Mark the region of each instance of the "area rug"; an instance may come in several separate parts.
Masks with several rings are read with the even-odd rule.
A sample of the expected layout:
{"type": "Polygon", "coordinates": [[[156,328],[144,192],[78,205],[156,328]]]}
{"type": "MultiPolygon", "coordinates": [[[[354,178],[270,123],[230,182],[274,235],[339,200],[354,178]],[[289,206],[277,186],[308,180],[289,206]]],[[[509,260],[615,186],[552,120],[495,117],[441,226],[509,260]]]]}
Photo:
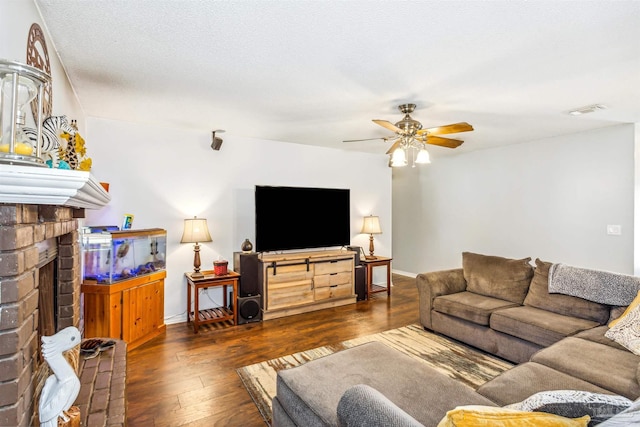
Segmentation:
{"type": "Polygon", "coordinates": [[[373,341],[381,342],[427,364],[442,373],[474,388],[478,387],[513,366],[513,364],[439,335],[425,331],[420,325],[414,324],[403,327],[297,353],[239,368],[237,372],[248,392],[257,406],[267,425],[271,425],[272,414],[271,401],[276,393],[276,375],[278,371],[301,365],[307,362],[354,346],[373,341]]]}

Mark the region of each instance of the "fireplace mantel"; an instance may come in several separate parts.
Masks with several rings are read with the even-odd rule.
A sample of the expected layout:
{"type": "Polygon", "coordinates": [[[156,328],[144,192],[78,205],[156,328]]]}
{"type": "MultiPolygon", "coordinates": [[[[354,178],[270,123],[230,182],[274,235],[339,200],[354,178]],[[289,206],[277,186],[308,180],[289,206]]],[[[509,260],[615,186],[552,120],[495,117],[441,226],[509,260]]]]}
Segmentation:
{"type": "Polygon", "coordinates": [[[108,204],[111,197],[95,178],[89,172],[55,169],[43,167],[0,164],[0,203],[30,204],[66,206],[77,208],[98,209],[108,204]]]}

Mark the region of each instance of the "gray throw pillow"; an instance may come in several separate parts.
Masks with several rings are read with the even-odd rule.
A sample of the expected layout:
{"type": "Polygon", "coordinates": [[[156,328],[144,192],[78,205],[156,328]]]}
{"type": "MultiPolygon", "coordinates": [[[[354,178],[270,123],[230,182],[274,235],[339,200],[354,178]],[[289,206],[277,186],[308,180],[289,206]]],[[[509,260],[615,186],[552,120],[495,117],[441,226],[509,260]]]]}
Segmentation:
{"type": "Polygon", "coordinates": [[[630,407],[605,421],[597,426],[599,427],[617,427],[640,426],[640,398],[634,401],[630,407]]]}
{"type": "Polygon", "coordinates": [[[544,412],[566,417],[571,418],[577,418],[588,414],[592,418],[588,426],[603,425],[601,423],[607,420],[629,408],[634,402],[623,396],[597,393],[575,390],[553,390],[536,393],[521,402],[506,406],[506,408],[514,409],[523,411],[544,412]]]}
{"type": "Polygon", "coordinates": [[[405,427],[424,427],[424,426],[392,402],[377,390],[365,384],[358,384],[346,390],[339,402],[337,410],[338,424],[341,427],[363,427],[382,426],[405,427]]]}

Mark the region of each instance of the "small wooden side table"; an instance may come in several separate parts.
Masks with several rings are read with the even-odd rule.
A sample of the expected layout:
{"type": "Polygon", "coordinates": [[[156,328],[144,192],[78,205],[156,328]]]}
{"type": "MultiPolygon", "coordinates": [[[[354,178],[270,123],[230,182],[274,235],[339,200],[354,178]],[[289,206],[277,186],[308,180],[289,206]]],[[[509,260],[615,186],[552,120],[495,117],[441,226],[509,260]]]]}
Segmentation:
{"type": "Polygon", "coordinates": [[[234,325],[238,325],[237,314],[237,308],[235,302],[232,309],[228,307],[228,286],[233,286],[233,300],[237,299],[238,293],[238,282],[241,275],[233,271],[229,271],[226,275],[216,275],[211,271],[203,271],[204,277],[200,278],[193,278],[191,273],[185,273],[187,280],[187,322],[193,322],[194,333],[198,333],[198,329],[199,325],[232,320],[234,325]],[[199,290],[217,286],[223,286],[223,306],[218,307],[199,310],[199,290]],[[195,293],[193,307],[192,304],[192,291],[195,293]]]}
{"type": "Polygon", "coordinates": [[[366,266],[367,272],[367,299],[370,299],[372,294],[386,291],[389,297],[391,294],[391,264],[392,258],[382,257],[376,257],[376,259],[361,259],[361,262],[366,266]],[[374,284],[373,283],[373,268],[385,266],[387,274],[386,277],[386,287],[374,284]]]}

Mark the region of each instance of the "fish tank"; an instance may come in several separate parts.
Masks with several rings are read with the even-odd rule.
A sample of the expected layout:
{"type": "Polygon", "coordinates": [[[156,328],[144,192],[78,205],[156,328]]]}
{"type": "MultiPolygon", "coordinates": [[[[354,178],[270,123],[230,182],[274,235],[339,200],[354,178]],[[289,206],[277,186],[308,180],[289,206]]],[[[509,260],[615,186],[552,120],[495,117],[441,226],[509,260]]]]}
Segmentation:
{"type": "Polygon", "coordinates": [[[134,230],[114,230],[115,226],[109,227],[82,227],[81,232],[82,264],[82,273],[83,281],[109,285],[132,278],[154,273],[165,269],[166,245],[166,230],[158,228],[134,230]]]}

